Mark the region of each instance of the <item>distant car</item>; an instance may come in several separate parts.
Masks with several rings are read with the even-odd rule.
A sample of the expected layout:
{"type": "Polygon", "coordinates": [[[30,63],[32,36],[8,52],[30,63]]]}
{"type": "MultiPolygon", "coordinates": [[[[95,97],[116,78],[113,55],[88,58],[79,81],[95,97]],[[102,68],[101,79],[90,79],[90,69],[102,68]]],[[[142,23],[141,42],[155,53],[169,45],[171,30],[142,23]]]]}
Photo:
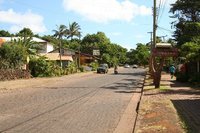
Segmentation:
{"type": "Polygon", "coordinates": [[[100,65],[97,69],[97,73],[105,73],[103,74],[108,73],[108,64],[100,64],[100,65]]]}
{"type": "Polygon", "coordinates": [[[133,67],[134,68],[138,68],[138,65],[134,64],[133,67]]]}
{"type": "Polygon", "coordinates": [[[126,68],[130,68],[130,65],[126,64],[123,66],[126,68]]]}

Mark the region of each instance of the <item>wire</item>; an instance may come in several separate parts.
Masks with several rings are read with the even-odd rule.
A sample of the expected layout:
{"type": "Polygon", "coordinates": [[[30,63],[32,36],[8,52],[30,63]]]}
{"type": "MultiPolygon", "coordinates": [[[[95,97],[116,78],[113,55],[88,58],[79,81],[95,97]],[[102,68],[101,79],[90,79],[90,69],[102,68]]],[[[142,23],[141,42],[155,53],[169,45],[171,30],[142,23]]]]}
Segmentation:
{"type": "Polygon", "coordinates": [[[167,29],[159,26],[157,27],[163,30],[167,31],[171,33],[174,33],[174,31],[167,29]]]}
{"type": "Polygon", "coordinates": [[[157,20],[158,21],[160,11],[161,5],[161,0],[160,0],[159,5],[157,9],[156,21],[157,20]]]}
{"type": "Polygon", "coordinates": [[[167,0],[162,0],[164,1],[160,0],[160,5],[159,9],[160,7],[159,11],[158,22],[159,23],[161,19],[164,12],[166,6],[167,0]],[[161,1],[162,1],[162,2],[161,3],[161,1]],[[160,10],[161,10],[161,11],[160,12],[160,10]]]}
{"type": "MultiPolygon", "coordinates": [[[[166,4],[168,0],[164,0],[163,4],[162,9],[159,20],[161,20],[161,19],[166,7],[166,4]]],[[[158,23],[159,23],[159,22],[158,21],[158,23]]]]}

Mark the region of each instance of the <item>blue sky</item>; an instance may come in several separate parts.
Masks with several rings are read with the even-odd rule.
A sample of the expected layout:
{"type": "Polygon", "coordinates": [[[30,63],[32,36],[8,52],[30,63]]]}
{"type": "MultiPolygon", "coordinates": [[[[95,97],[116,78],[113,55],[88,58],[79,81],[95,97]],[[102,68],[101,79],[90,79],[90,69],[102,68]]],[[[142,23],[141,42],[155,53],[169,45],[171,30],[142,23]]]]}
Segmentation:
{"type": "MultiPolygon", "coordinates": [[[[136,48],[136,43],[146,43],[150,41],[150,33],[146,33],[152,31],[152,14],[153,0],[0,0],[0,30],[7,30],[12,33],[16,33],[24,27],[28,27],[35,33],[42,35],[53,35],[52,29],[56,29],[56,25],[63,24],[67,26],[71,23],[75,21],[80,25],[82,34],[84,36],[87,34],[92,34],[101,31],[105,33],[107,37],[109,37],[112,43],[116,43],[128,49],[136,48]]],[[[157,33],[158,36],[165,36],[167,35],[166,39],[171,37],[173,29],[171,29],[170,23],[174,20],[169,18],[170,14],[168,13],[170,8],[170,3],[173,3],[177,0],[157,0],[157,7],[161,1],[160,14],[158,18],[158,26],[162,28],[158,28],[157,33]]]]}

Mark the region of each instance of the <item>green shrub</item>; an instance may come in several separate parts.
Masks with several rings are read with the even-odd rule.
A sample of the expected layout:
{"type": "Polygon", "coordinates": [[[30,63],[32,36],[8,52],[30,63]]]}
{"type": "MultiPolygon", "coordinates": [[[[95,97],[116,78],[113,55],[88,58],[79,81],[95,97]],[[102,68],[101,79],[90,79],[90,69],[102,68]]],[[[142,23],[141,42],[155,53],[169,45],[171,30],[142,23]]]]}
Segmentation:
{"type": "Polygon", "coordinates": [[[29,63],[29,68],[31,72],[31,75],[34,77],[43,77],[58,76],[62,75],[62,71],[61,71],[62,69],[57,65],[56,64],[56,63],[51,61],[47,61],[45,57],[40,57],[38,58],[32,58],[29,63]]]}
{"type": "Polygon", "coordinates": [[[176,75],[176,80],[182,82],[187,82],[189,78],[189,77],[187,73],[183,73],[177,72],[176,75]]]}
{"type": "Polygon", "coordinates": [[[70,62],[72,63],[69,63],[68,67],[67,65],[68,74],[76,73],[77,71],[77,66],[75,62],[70,62]]]}
{"type": "Polygon", "coordinates": [[[199,83],[200,81],[200,73],[192,73],[189,77],[189,82],[194,83],[195,82],[199,83]]]}
{"type": "Polygon", "coordinates": [[[92,71],[96,71],[98,67],[98,62],[94,62],[90,63],[91,68],[92,66],[92,71]]]}
{"type": "Polygon", "coordinates": [[[85,70],[83,66],[82,66],[79,68],[80,72],[84,72],[85,70]]]}

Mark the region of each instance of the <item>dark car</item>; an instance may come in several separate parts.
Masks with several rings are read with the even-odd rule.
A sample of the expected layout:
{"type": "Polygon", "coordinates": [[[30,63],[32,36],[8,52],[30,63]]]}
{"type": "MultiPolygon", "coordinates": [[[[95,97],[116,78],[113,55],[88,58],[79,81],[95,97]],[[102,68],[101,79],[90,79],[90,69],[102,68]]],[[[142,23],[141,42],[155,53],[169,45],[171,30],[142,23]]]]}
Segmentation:
{"type": "Polygon", "coordinates": [[[138,65],[134,64],[133,67],[134,68],[138,68],[138,65]]]}
{"type": "Polygon", "coordinates": [[[108,64],[100,64],[100,65],[97,69],[97,73],[108,73],[108,64]]]}

